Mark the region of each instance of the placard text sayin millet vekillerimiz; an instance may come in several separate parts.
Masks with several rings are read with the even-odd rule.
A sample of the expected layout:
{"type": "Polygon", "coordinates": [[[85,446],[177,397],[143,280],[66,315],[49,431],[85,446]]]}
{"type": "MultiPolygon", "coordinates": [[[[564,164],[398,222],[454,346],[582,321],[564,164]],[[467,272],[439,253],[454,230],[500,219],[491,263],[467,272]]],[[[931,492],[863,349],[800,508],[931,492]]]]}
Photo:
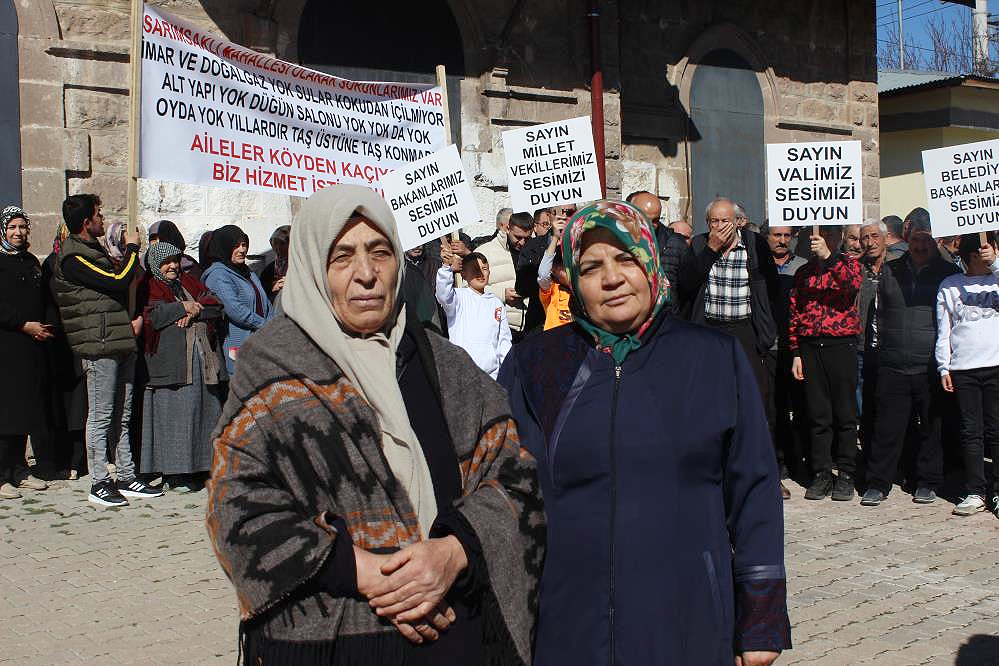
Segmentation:
{"type": "Polygon", "coordinates": [[[602,197],[590,118],[581,117],[568,120],[516,129],[503,132],[504,153],[512,208],[516,212],[533,212],[537,209],[598,199],[602,197]]]}
{"type": "Polygon", "coordinates": [[[236,45],[146,4],[143,20],[142,75],[141,177],[196,184],[306,196],[321,188],[340,183],[362,184],[381,191],[380,178],[390,171],[431,154],[445,145],[443,106],[440,88],[410,84],[357,82],[334,77],[236,45]]]}
{"type": "Polygon", "coordinates": [[[861,142],[857,141],[835,142],[816,142],[767,145],[768,218],[770,224],[789,226],[862,224],[863,218],[861,142]]]}
{"type": "Polygon", "coordinates": [[[923,151],[922,156],[925,185],[933,235],[938,237],[988,231],[999,229],[999,139],[923,151]]]}

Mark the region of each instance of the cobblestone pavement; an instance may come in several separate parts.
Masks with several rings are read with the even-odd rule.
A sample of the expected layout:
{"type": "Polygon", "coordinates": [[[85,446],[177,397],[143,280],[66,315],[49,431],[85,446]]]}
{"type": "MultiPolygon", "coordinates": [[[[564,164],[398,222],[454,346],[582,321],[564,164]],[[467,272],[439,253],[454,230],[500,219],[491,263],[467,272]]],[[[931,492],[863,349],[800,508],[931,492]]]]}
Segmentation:
{"type": "MultiPolygon", "coordinates": [[[[23,499],[0,501],[0,645],[0,663],[22,666],[77,664],[137,665],[231,664],[235,662],[236,615],[234,595],[208,545],[203,522],[205,493],[138,500],[121,509],[95,509],[86,503],[87,481],[76,481],[46,492],[25,492],[23,499]]],[[[843,666],[864,663],[883,665],[951,664],[982,666],[999,664],[999,521],[988,513],[965,519],[951,517],[949,501],[919,507],[897,489],[882,507],[868,510],[854,503],[806,502],[796,485],[793,499],[785,503],[789,598],[795,647],[776,663],[843,666]]]]}

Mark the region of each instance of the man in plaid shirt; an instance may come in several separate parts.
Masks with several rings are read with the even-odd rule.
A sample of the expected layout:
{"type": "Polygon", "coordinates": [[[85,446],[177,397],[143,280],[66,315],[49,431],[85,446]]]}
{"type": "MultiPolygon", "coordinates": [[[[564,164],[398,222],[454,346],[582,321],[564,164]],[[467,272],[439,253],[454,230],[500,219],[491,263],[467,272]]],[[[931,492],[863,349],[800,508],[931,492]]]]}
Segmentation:
{"type": "Polygon", "coordinates": [[[691,253],[681,265],[678,292],[684,304],[680,311],[692,321],[725,330],[739,340],[753,366],[762,394],[765,390],[763,358],[776,339],[776,326],[772,311],[771,294],[776,294],[777,274],[776,266],[765,240],[744,224],[738,227],[736,203],[720,196],[708,204],[705,215],[709,231],[694,238],[691,243],[691,253]]]}

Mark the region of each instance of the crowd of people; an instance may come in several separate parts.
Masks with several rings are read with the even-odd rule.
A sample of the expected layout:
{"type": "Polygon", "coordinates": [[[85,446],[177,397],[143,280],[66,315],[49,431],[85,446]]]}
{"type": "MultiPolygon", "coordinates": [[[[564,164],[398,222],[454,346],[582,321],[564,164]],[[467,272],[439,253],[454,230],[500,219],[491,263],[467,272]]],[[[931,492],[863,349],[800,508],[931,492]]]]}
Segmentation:
{"type": "Polygon", "coordinates": [[[999,466],[999,269],[994,232],[933,240],[927,211],[846,227],[757,227],[738,202],[719,196],[704,209],[706,232],[695,235],[688,221],[663,222],[661,198],[643,190],[627,198],[529,211],[499,210],[494,234],[472,239],[463,233],[402,252],[391,213],[377,193],[339,185],[312,195],[297,217],[270,237],[274,258],[259,275],[247,262],[249,238],[234,224],[204,234],[194,259],[176,225],[164,219],[149,228],[147,241],[118,224],[105,227],[99,196],[79,193],[64,200],[62,224],[44,263],[29,250],[30,216],[13,205],[0,212],[0,331],[12,371],[0,386],[9,415],[0,426],[0,498],[43,488],[52,479],[91,475],[90,503],[106,506],[209,487],[208,528],[220,561],[240,594],[242,648],[248,663],[513,663],[595,664],[616,655],[637,663],[695,663],[712,644],[721,663],[737,654],[746,666],[770,664],[790,643],[783,562],[781,498],[790,499],[789,477],[803,482],[805,497],[881,505],[897,482],[921,505],[936,501],[950,464],[964,481],[954,514],[999,513],[999,476],[985,474],[986,456],[999,466]],[[649,617],[667,617],[680,598],[687,611],[663,631],[648,633],[649,617]],[[665,591],[648,596],[648,555],[656,556],[665,591]],[[25,452],[29,435],[37,466],[27,469],[25,452]]]}
{"type": "MultiPolygon", "coordinates": [[[[999,339],[997,335],[994,240],[980,248],[977,235],[932,239],[928,212],[918,207],[907,216],[842,227],[757,227],[737,202],[719,197],[706,208],[707,232],[694,236],[688,222],[663,223],[661,199],[649,192],[635,192],[627,199],[652,221],[673,315],[735,335],[750,359],[764,402],[782,477],[806,481],[805,498],[849,500],[859,488],[864,506],[879,505],[897,480],[912,491],[915,502],[932,503],[943,482],[945,465],[960,462],[966,479],[965,497],[954,512],[999,511],[997,488],[985,488],[984,457],[995,457],[999,339]]],[[[286,277],[291,226],[278,227],[271,238],[273,258],[259,274],[247,266],[248,236],[233,224],[203,235],[197,260],[186,253],[186,242],[175,224],[165,219],[149,226],[146,252],[120,222],[105,228],[97,195],[73,195],[64,202],[64,220],[43,263],[29,251],[30,217],[14,206],[3,209],[4,335],[14,350],[14,374],[25,381],[8,383],[13,409],[4,427],[0,497],[16,497],[21,489],[44,490],[47,481],[92,473],[91,502],[121,504],[128,497],[155,496],[163,489],[196,490],[204,483],[211,459],[210,439],[241,344],[274,315],[286,277]],[[37,467],[29,471],[23,454],[30,434],[37,467]],[[109,453],[116,467],[115,482],[106,473],[109,453]],[[146,482],[161,475],[166,484],[156,489],[146,482]]],[[[572,323],[572,291],[559,244],[575,205],[526,212],[499,210],[491,236],[442,238],[404,253],[403,295],[413,317],[459,344],[494,380],[513,345],[535,333],[572,323]]]]}
{"type": "MultiPolygon", "coordinates": [[[[954,514],[966,515],[987,509],[999,516],[999,485],[986,488],[984,459],[999,457],[999,422],[995,376],[999,369],[999,321],[995,233],[982,245],[978,233],[933,240],[928,211],[917,207],[903,219],[893,216],[861,225],[791,228],[753,225],[740,203],[719,196],[705,210],[707,232],[694,236],[687,221],[662,222],[662,201],[650,192],[633,192],[627,199],[652,221],[661,264],[670,286],[669,308],[675,316],[733,334],[749,358],[763,399],[782,479],[780,490],[786,500],[792,492],[782,481],[792,477],[805,484],[805,499],[851,500],[859,490],[863,506],[879,506],[895,483],[910,491],[916,503],[934,503],[949,469],[964,476],[964,489],[954,514]]],[[[573,322],[572,293],[559,245],[574,205],[523,213],[500,210],[493,236],[428,243],[407,266],[415,286],[420,274],[428,284],[433,273],[419,266],[440,267],[436,280],[438,301],[446,314],[430,308],[423,322],[445,329],[460,328],[451,340],[464,347],[494,377],[509,350],[528,336],[573,322]],[[465,276],[481,310],[455,309],[449,270],[465,276]],[[490,295],[504,303],[505,314],[494,308],[490,295]]]]}
{"type": "Polygon", "coordinates": [[[13,355],[12,373],[2,385],[7,409],[0,449],[0,498],[16,499],[24,489],[43,490],[54,480],[91,476],[90,502],[103,506],[123,506],[132,498],[156,498],[167,492],[195,492],[204,488],[212,463],[211,433],[218,422],[239,349],[250,334],[274,316],[272,298],[281,291],[287,251],[274,233],[275,260],[270,266],[269,290],[246,264],[249,237],[235,225],[225,226],[202,237],[198,260],[186,254],[186,242],[176,225],[165,219],[150,226],[146,243],[120,223],[105,225],[99,196],[79,193],[63,201],[63,219],[47,258],[41,264],[29,248],[30,218],[24,210],[10,205],[0,213],[1,244],[2,335],[13,355]],[[27,469],[26,449],[29,435],[36,466],[27,469]]]}

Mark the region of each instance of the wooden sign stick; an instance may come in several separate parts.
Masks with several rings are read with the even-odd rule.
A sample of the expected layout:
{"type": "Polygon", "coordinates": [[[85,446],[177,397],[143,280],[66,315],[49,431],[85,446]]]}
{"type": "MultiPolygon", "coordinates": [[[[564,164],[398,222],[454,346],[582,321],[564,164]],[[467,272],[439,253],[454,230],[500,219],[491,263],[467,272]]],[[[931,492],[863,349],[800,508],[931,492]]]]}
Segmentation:
{"type": "MultiPolygon", "coordinates": [[[[452,140],[449,103],[447,91],[446,68],[443,64],[436,65],[436,73],[437,83],[441,90],[443,107],[443,114],[445,137],[445,145],[452,145],[452,140]]],[[[450,237],[451,242],[458,241],[460,237],[458,230],[451,232],[450,237]]],[[[459,273],[454,274],[455,285],[459,285],[459,273]]]]}
{"type": "MultiPolygon", "coordinates": [[[[441,90],[443,106],[443,114],[445,137],[445,145],[452,145],[452,139],[450,117],[450,113],[447,88],[446,71],[445,65],[436,65],[436,73],[437,83],[441,90]]],[[[451,240],[455,241],[459,240],[459,232],[454,230],[451,234],[451,240]]]]}
{"type": "Polygon", "coordinates": [[[142,30],[144,10],[144,0],[131,0],[131,33],[130,68],[131,72],[130,83],[130,105],[128,151],[129,172],[128,187],[128,209],[127,228],[129,232],[135,232],[137,228],[138,207],[137,184],[139,168],[141,106],[141,72],[142,50],[142,30]]]}

